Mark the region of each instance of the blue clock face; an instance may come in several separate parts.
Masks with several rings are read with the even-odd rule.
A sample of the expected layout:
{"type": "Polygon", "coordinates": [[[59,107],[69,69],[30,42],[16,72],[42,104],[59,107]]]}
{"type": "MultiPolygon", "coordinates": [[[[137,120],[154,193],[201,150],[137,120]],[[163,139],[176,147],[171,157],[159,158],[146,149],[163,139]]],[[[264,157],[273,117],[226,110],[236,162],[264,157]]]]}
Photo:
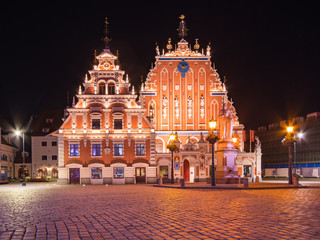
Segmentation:
{"type": "Polygon", "coordinates": [[[182,72],[180,73],[185,74],[187,71],[188,73],[189,68],[189,64],[183,60],[178,64],[178,68],[179,72],[182,72]]]}

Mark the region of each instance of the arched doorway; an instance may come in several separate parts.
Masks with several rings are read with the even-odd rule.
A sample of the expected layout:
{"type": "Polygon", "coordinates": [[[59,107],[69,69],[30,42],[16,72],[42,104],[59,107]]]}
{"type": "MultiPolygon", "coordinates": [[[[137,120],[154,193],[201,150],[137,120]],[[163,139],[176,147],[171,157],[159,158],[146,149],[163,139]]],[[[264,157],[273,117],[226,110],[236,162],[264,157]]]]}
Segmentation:
{"type": "Polygon", "coordinates": [[[185,182],[189,182],[190,180],[190,172],[189,161],[185,159],[183,163],[183,167],[184,171],[183,175],[185,182]]]}

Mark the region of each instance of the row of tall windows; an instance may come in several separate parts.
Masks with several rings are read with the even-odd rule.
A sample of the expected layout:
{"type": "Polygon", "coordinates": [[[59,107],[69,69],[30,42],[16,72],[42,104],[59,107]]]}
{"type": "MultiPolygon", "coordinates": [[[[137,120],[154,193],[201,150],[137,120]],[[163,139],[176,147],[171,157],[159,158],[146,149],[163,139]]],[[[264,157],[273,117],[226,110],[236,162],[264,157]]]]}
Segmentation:
{"type": "MultiPolygon", "coordinates": [[[[101,120],[99,119],[92,119],[92,129],[100,129],[101,127],[101,120]]],[[[122,120],[123,119],[114,119],[114,129],[123,129],[122,120]]]]}
{"type": "MultiPolygon", "coordinates": [[[[108,83],[108,94],[110,95],[114,95],[115,93],[115,84],[113,83],[108,83]]],[[[106,84],[104,83],[99,83],[99,94],[103,95],[106,94],[106,84]]]]}
{"type": "MultiPolygon", "coordinates": [[[[102,168],[100,167],[92,167],[91,170],[91,178],[94,179],[102,179],[102,168]]],[[[123,179],[124,177],[124,167],[114,167],[113,170],[113,174],[115,179],[123,179]]]]}
{"type": "MultiPolygon", "coordinates": [[[[122,144],[114,144],[114,156],[123,156],[124,154],[124,145],[122,144]]],[[[136,156],[145,156],[145,144],[141,143],[138,143],[134,146],[136,146],[136,156]]],[[[92,144],[92,156],[102,156],[101,145],[102,144],[92,144]]],[[[70,144],[70,156],[78,156],[80,155],[79,150],[79,144],[70,144]]]]}

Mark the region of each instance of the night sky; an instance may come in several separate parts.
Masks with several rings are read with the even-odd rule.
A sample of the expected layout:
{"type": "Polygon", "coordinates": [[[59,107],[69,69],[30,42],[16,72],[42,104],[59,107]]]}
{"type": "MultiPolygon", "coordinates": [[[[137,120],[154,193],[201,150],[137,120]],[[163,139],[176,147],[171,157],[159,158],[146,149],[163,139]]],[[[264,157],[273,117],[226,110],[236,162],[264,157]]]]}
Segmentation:
{"type": "Polygon", "coordinates": [[[148,4],[140,4],[135,1],[110,5],[110,1],[97,2],[89,1],[85,3],[66,1],[60,4],[55,1],[34,4],[30,1],[9,1],[1,5],[1,59],[2,57],[0,116],[11,117],[20,120],[43,109],[64,109],[67,104],[67,96],[69,91],[69,106],[88,70],[92,69],[95,48],[99,54],[104,49],[104,20],[108,16],[111,41],[110,48],[114,54],[119,50],[120,68],[129,74],[130,81],[139,88],[141,75],[145,78],[155,57],[155,43],[159,43],[160,49],[165,48],[168,38],[172,38],[174,44],[178,42],[177,30],[179,23],[179,15],[184,14],[189,31],[186,40],[193,45],[197,37],[201,47],[205,48],[210,40],[212,46],[213,58],[220,77],[226,76],[229,97],[233,99],[240,121],[248,130],[294,116],[304,116],[308,113],[320,111],[320,97],[318,84],[320,73],[319,61],[320,53],[320,16],[317,6],[310,2],[276,1],[208,1],[176,2],[172,1],[157,5],[152,1],[148,4]]]}

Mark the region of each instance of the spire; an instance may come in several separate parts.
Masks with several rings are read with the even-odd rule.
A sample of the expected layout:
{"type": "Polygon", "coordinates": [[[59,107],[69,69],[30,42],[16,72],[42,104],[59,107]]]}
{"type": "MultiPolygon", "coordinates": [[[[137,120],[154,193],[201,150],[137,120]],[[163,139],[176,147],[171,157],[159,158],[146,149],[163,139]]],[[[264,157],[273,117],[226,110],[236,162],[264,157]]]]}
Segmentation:
{"type": "Polygon", "coordinates": [[[105,48],[104,51],[108,51],[109,52],[110,50],[109,43],[111,40],[108,36],[108,26],[109,22],[107,20],[107,16],[105,19],[105,36],[104,40],[105,44],[105,48]]]}
{"type": "Polygon", "coordinates": [[[97,56],[97,52],[98,51],[94,50],[94,60],[93,65],[97,66],[98,64],[97,56]]]}
{"type": "Polygon", "coordinates": [[[187,33],[188,29],[186,28],[186,24],[184,20],[185,16],[183,15],[182,14],[179,18],[181,19],[179,26],[178,30],[177,28],[178,34],[178,36],[183,39],[183,38],[187,36],[187,33]]]}

